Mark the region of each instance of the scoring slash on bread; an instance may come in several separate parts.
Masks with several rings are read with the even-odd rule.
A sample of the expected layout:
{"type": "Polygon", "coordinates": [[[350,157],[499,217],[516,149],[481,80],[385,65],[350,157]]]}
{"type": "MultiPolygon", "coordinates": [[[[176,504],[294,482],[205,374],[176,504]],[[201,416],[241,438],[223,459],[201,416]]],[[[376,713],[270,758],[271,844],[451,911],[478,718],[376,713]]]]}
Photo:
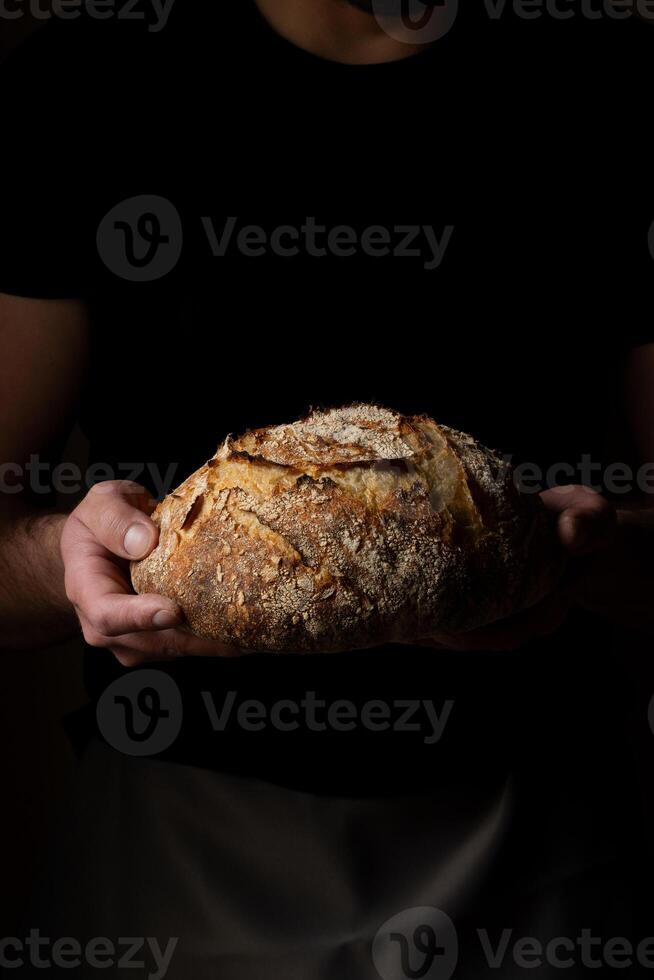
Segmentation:
{"type": "Polygon", "coordinates": [[[251,650],[278,652],[341,651],[466,631],[495,621],[528,607],[548,593],[560,574],[562,558],[539,497],[519,494],[506,462],[470,437],[423,416],[406,417],[381,407],[364,404],[316,412],[295,423],[253,430],[238,438],[228,437],[215,455],[158,505],[152,517],[160,529],[159,544],[146,559],[131,564],[132,584],[138,593],[159,593],[178,601],[194,633],[251,650]]]}

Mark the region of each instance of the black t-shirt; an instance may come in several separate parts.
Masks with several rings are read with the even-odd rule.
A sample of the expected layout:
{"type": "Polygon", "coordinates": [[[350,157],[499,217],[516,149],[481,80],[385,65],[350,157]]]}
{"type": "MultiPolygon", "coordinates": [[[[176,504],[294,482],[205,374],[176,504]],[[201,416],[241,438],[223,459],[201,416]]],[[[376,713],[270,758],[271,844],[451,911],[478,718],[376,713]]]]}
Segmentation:
{"type": "MultiPolygon", "coordinates": [[[[397,63],[368,66],[342,65],[311,56],[275,34],[248,0],[215,9],[180,3],[159,33],[135,22],[80,20],[45,28],[5,67],[5,154],[9,159],[1,202],[0,289],[25,295],[86,297],[93,313],[92,361],[80,413],[98,475],[133,476],[156,492],[170,489],[210,456],[226,433],[295,419],[310,407],[371,400],[405,412],[425,412],[542,471],[565,463],[557,478],[579,482],[582,457],[606,463],[608,430],[619,420],[618,373],[627,347],[648,339],[652,262],[647,239],[654,206],[645,175],[646,105],[654,32],[638,19],[525,19],[468,8],[433,46],[397,63]],[[154,278],[147,251],[160,234],[169,238],[152,251],[164,272],[154,278]]],[[[565,628],[515,654],[458,654],[397,646],[332,656],[251,657],[227,661],[185,661],[159,668],[173,676],[185,699],[184,731],[163,757],[259,775],[313,789],[351,793],[499,784],[513,768],[536,802],[543,784],[594,798],[599,770],[626,764],[625,747],[604,729],[607,705],[630,711],[630,686],[603,623],[576,614],[565,628]],[[453,708],[442,738],[428,743],[420,732],[245,731],[237,724],[211,735],[198,694],[204,690],[270,703],[315,692],[323,701],[432,700],[438,711],[450,700],[453,708]]],[[[121,671],[109,653],[88,654],[89,689],[94,699],[121,671]]]]}

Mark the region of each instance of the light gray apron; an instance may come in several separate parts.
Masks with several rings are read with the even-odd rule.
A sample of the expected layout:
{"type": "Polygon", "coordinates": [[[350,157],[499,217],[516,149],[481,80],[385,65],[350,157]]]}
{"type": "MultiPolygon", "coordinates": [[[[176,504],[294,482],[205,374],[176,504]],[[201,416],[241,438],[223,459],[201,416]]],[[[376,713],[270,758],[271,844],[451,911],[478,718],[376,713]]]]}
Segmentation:
{"type": "Polygon", "coordinates": [[[488,942],[496,952],[503,927],[547,938],[561,928],[561,894],[573,895],[578,886],[573,872],[564,883],[542,880],[520,895],[504,877],[502,857],[513,808],[511,781],[507,781],[483,801],[438,794],[379,799],[324,798],[256,780],[179,764],[127,756],[94,739],[85,752],[49,871],[25,925],[49,937],[108,938],[117,952],[111,964],[100,969],[83,958],[77,970],[64,969],[60,975],[91,977],[166,977],[172,980],[381,980],[577,976],[576,968],[530,971],[516,966],[509,948],[500,969],[489,966],[477,928],[488,927],[488,942]]]}

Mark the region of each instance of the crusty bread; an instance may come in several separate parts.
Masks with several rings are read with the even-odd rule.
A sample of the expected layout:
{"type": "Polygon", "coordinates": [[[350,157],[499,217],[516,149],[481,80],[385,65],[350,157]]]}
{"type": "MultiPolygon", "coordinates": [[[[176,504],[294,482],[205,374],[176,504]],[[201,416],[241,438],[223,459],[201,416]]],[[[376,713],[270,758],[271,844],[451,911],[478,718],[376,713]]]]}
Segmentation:
{"type": "Polygon", "coordinates": [[[539,498],[519,494],[504,460],[466,435],[436,423],[426,416],[408,417],[372,405],[355,405],[312,414],[293,424],[254,430],[239,438],[228,437],[217,454],[160,503],[152,516],[160,528],[160,543],[146,560],[132,564],[132,582],[137,593],[156,592],[178,600],[194,633],[249,649],[285,652],[345,650],[470,630],[532,605],[551,588],[562,561],[539,498]]]}

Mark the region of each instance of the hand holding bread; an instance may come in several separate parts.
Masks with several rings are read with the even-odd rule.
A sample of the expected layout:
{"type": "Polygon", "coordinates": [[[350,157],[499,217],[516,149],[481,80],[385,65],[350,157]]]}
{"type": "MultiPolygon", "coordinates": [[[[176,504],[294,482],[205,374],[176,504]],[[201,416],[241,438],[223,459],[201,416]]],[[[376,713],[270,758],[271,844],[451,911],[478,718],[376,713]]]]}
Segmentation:
{"type": "Polygon", "coordinates": [[[553,588],[562,568],[562,552],[539,497],[520,495],[504,460],[469,437],[423,416],[407,417],[377,406],[357,405],[312,414],[299,422],[251,431],[238,438],[228,437],[212,458],[158,505],[151,517],[160,530],[159,543],[148,556],[130,567],[135,591],[166,596],[180,606],[192,631],[198,636],[242,648],[274,652],[328,652],[463,633],[504,618],[533,605],[553,588]]]}
{"type": "Polygon", "coordinates": [[[196,636],[186,627],[181,609],[175,602],[157,594],[134,596],[129,579],[129,558],[146,556],[157,544],[159,530],[149,517],[156,505],[145,488],[130,481],[104,481],[94,485],[66,520],[61,535],[60,546],[64,569],[66,594],[78,617],[84,638],[90,646],[110,650],[123,666],[130,667],[150,661],[182,656],[224,656],[236,653],[217,642],[196,636]]]}

